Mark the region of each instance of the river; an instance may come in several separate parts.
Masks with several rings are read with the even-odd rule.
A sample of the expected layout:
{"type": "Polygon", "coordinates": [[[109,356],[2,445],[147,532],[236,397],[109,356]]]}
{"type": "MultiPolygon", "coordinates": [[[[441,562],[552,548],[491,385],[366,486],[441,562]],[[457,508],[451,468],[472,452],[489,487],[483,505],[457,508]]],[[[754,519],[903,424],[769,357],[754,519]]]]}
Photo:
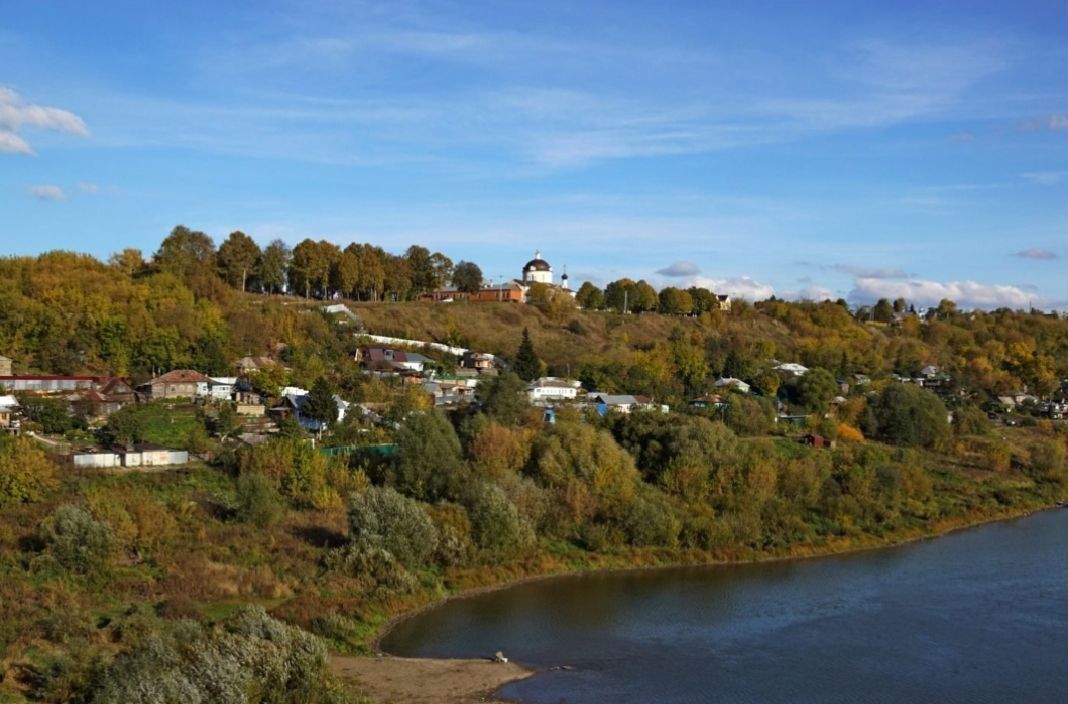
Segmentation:
{"type": "Polygon", "coordinates": [[[386,653],[417,657],[480,657],[501,650],[511,658],[542,671],[535,677],[505,686],[498,696],[530,704],[743,703],[807,702],[865,704],[928,702],[971,704],[1068,703],[1068,510],[1053,510],[1016,520],[989,524],[926,541],[835,557],[750,564],[598,573],[537,581],[450,602],[400,623],[381,644],[386,653]]]}

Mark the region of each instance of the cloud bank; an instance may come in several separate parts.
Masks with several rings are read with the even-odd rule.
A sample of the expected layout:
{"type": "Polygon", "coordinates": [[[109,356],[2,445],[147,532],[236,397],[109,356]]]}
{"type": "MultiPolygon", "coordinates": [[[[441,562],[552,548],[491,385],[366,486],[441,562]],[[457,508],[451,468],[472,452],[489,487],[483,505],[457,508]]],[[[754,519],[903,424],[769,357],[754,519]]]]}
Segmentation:
{"type": "Polygon", "coordinates": [[[706,288],[718,294],[728,294],[733,297],[754,301],[766,299],[775,294],[775,290],[771,285],[760,282],[748,276],[741,276],[724,279],[719,279],[697,276],[691,280],[690,285],[706,288]]]}
{"type": "Polygon", "coordinates": [[[912,303],[924,306],[936,305],[943,299],[950,299],[963,308],[994,309],[1004,307],[1016,309],[1028,309],[1032,304],[1041,306],[1047,302],[1017,286],[981,284],[973,281],[942,282],[926,280],[894,281],[875,278],[857,278],[849,295],[850,300],[860,303],[870,303],[880,298],[895,299],[900,297],[912,303]]]}
{"type": "Polygon", "coordinates": [[[42,106],[25,102],[14,90],[0,86],[0,153],[34,154],[32,147],[21,134],[24,128],[52,129],[81,136],[88,136],[89,132],[83,120],[72,112],[58,108],[42,106]]]}
{"type": "Polygon", "coordinates": [[[693,262],[680,260],[675,262],[668,266],[657,270],[656,273],[669,277],[682,277],[695,276],[700,273],[699,267],[693,262]]]}
{"type": "Polygon", "coordinates": [[[1019,251],[1014,253],[1013,256],[1027,259],[1040,260],[1054,260],[1058,259],[1058,255],[1052,251],[1040,248],[1030,248],[1030,249],[1019,251]]]}
{"type": "Polygon", "coordinates": [[[43,201],[64,201],[68,199],[68,195],[61,187],[54,185],[36,185],[29,188],[31,196],[43,201]]]}

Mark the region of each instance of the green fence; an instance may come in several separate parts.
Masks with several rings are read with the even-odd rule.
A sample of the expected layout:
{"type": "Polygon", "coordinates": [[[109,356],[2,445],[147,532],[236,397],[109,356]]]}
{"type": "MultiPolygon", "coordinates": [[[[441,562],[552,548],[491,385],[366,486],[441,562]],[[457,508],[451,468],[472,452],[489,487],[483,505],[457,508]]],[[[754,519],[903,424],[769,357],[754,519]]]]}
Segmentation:
{"type": "Polygon", "coordinates": [[[372,445],[354,446],[324,447],[320,448],[320,452],[328,456],[347,456],[354,455],[386,459],[391,457],[396,453],[397,445],[394,443],[382,443],[372,445]]]}

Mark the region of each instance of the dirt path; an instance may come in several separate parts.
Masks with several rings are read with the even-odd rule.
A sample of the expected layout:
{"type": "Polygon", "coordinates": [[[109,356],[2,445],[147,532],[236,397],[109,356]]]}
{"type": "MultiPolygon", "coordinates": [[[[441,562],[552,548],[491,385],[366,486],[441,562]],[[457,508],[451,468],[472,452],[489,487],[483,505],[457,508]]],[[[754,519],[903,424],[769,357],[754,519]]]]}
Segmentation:
{"type": "Polygon", "coordinates": [[[489,660],[441,659],[423,659],[386,656],[375,657],[331,656],[330,665],[333,672],[340,677],[357,681],[368,694],[380,700],[404,704],[465,704],[496,701],[490,696],[494,691],[508,682],[529,677],[534,672],[514,663],[495,663],[489,660]]]}

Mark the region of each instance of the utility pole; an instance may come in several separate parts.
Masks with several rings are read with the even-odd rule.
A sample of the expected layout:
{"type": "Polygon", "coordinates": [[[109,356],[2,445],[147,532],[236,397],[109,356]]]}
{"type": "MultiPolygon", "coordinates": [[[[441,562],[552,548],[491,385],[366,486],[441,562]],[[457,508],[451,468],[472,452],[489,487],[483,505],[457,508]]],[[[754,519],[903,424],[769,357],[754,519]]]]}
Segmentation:
{"type": "Polygon", "coordinates": [[[628,309],[628,294],[629,292],[625,287],[624,292],[624,299],[623,314],[626,314],[628,309]]]}

